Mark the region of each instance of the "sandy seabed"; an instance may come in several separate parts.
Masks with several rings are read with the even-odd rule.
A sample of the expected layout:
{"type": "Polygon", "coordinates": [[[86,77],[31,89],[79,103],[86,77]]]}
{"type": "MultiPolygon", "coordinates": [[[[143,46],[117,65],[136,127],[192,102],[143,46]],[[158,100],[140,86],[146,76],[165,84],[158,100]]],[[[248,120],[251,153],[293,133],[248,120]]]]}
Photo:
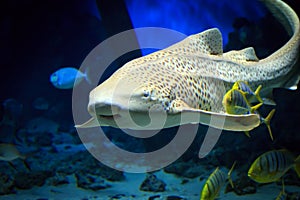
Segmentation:
{"type": "MultiPolygon", "coordinates": [[[[188,200],[198,200],[200,197],[200,193],[205,180],[199,182],[199,178],[191,179],[185,184],[181,184],[182,180],[183,179],[161,171],[155,173],[156,176],[167,184],[165,192],[144,192],[139,190],[141,183],[145,180],[146,174],[133,174],[125,173],[126,180],[118,182],[109,182],[112,187],[102,190],[95,191],[82,189],[77,187],[75,177],[71,175],[69,178],[70,183],[68,184],[57,186],[49,186],[35,187],[29,190],[17,190],[17,193],[8,195],[0,196],[0,200],[63,200],[98,200],[121,199],[127,200],[131,199],[142,200],[146,200],[150,197],[158,196],[154,200],[162,200],[169,196],[178,196],[188,200]]],[[[270,200],[275,199],[282,189],[281,186],[274,183],[259,187],[257,193],[247,195],[239,196],[232,192],[224,194],[224,187],[218,199],[221,200],[236,200],[234,199],[243,200],[270,200]]],[[[299,192],[300,188],[296,186],[286,186],[285,190],[289,192],[299,192]]]]}

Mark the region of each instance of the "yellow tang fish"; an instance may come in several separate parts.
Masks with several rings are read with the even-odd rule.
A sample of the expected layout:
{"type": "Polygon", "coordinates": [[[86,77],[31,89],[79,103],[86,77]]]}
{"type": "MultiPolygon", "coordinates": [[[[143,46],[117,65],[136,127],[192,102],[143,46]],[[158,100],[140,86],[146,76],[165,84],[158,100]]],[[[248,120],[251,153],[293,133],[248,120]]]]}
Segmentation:
{"type": "Polygon", "coordinates": [[[248,172],[248,176],[253,180],[259,183],[270,183],[279,180],[290,168],[294,167],[299,177],[300,177],[300,156],[298,156],[295,160],[295,158],[292,153],[286,150],[282,149],[283,150],[275,150],[267,152],[258,157],[253,163],[250,168],[248,172]]]}

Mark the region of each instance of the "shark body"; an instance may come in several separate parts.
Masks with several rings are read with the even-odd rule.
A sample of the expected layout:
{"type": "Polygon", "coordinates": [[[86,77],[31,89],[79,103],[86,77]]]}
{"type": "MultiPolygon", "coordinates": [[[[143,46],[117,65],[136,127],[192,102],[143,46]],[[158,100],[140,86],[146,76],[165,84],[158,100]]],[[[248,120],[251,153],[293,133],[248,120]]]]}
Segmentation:
{"type": "Polygon", "coordinates": [[[157,129],[191,123],[199,123],[226,130],[241,131],[248,131],[260,125],[260,118],[259,114],[239,115],[231,115],[225,112],[222,102],[224,95],[236,81],[247,81],[252,88],[262,85],[261,97],[268,97],[271,93],[273,88],[280,87],[288,88],[296,84],[299,80],[299,70],[296,65],[298,59],[300,39],[299,20],[294,11],[286,4],[279,0],[261,0],[282,23],[291,36],[290,40],[281,48],[266,58],[259,60],[252,47],[241,50],[223,53],[221,32],[216,28],[210,29],[198,34],[192,35],[181,41],[167,48],[129,62],[119,69],[108,79],[90,92],[88,110],[92,117],[89,121],[76,127],[83,128],[100,126],[109,126],[133,129],[157,129]]]}

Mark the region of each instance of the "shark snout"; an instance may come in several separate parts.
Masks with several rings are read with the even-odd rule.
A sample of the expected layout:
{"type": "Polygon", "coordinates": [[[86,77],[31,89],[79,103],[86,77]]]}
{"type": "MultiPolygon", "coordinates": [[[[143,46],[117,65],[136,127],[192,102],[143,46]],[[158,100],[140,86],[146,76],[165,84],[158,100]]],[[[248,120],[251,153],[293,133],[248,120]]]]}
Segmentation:
{"type": "Polygon", "coordinates": [[[111,116],[119,113],[120,109],[120,107],[116,105],[116,102],[114,96],[113,90],[109,88],[110,83],[109,85],[106,81],[93,90],[91,91],[89,101],[88,107],[88,111],[91,115],[104,116],[111,116]]]}

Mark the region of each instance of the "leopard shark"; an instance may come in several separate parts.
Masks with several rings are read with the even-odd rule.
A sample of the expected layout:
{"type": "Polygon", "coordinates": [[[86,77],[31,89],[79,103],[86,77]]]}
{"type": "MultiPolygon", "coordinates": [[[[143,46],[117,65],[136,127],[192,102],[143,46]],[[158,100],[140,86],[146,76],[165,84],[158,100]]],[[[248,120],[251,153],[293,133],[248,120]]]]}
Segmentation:
{"type": "Polygon", "coordinates": [[[88,111],[92,118],[86,122],[75,127],[80,128],[85,128],[101,126],[108,126],[138,130],[152,130],[177,126],[184,124],[201,124],[224,130],[237,131],[250,131],[261,124],[261,116],[257,114],[234,115],[226,113],[222,104],[223,97],[236,81],[246,81],[253,89],[262,84],[261,97],[271,98],[272,89],[278,87],[289,88],[297,84],[299,80],[299,68],[297,64],[299,52],[300,36],[299,19],[295,12],[285,3],[280,0],[261,0],[283,26],[291,37],[282,47],[266,58],[260,59],[256,56],[254,48],[250,47],[240,50],[233,50],[225,53],[223,52],[221,32],[216,28],[209,29],[200,33],[192,35],[169,47],[155,52],[146,56],[135,59],[125,64],[105,81],[91,91],[89,96],[88,111]]]}

